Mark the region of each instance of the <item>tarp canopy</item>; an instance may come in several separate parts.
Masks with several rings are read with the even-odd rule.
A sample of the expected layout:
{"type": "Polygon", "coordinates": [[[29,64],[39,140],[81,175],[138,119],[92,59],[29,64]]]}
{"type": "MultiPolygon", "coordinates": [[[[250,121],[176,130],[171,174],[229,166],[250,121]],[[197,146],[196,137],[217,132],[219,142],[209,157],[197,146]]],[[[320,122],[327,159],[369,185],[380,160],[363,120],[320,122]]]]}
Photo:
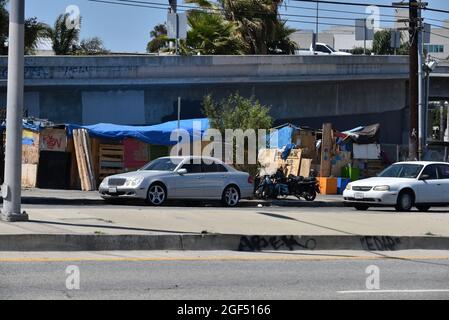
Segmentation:
{"type": "Polygon", "coordinates": [[[379,138],[380,124],[376,124],[372,125],[355,128],[351,130],[343,132],[343,134],[347,135],[354,143],[361,144],[372,144],[377,143],[379,142],[379,138]]]}
{"type": "Polygon", "coordinates": [[[275,129],[274,127],[275,131],[270,133],[269,141],[270,147],[271,148],[278,148],[280,149],[287,145],[291,144],[292,140],[293,132],[299,128],[295,126],[290,124],[285,124],[281,126],[276,128],[275,129]]]}
{"type": "MultiPolygon", "coordinates": [[[[72,136],[72,131],[75,129],[80,129],[82,128],[88,130],[89,134],[94,137],[120,140],[126,138],[134,138],[149,144],[160,145],[175,145],[177,142],[170,139],[172,132],[178,128],[178,121],[171,121],[165,123],[149,126],[135,126],[119,125],[106,123],[102,123],[86,126],[73,125],[69,124],[67,126],[67,132],[69,136],[72,136]]],[[[187,131],[189,133],[191,141],[195,141],[199,139],[209,127],[209,122],[207,118],[197,118],[199,119],[180,120],[180,129],[187,131]]]]}

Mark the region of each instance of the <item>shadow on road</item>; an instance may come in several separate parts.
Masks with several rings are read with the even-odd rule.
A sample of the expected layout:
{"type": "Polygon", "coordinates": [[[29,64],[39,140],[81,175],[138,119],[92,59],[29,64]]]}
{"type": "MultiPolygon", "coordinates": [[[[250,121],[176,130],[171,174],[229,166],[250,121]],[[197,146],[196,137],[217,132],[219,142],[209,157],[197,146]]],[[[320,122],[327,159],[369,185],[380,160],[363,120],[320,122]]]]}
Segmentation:
{"type": "Polygon", "coordinates": [[[351,233],[346,231],[333,228],[322,225],[309,222],[298,219],[283,215],[279,214],[263,212],[257,212],[257,214],[268,216],[273,218],[289,220],[298,222],[304,224],[316,227],[323,229],[334,231],[348,235],[360,236],[357,234],[351,233]]]}

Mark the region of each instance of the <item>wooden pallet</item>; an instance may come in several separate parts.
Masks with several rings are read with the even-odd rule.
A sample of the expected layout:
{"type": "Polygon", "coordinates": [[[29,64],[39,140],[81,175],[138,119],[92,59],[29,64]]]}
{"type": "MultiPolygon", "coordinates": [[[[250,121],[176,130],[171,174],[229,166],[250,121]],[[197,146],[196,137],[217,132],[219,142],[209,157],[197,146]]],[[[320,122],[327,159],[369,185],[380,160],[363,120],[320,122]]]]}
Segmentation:
{"type": "Polygon", "coordinates": [[[124,149],[123,145],[118,145],[100,144],[99,149],[99,174],[101,180],[110,175],[122,173],[124,172],[124,149]]]}

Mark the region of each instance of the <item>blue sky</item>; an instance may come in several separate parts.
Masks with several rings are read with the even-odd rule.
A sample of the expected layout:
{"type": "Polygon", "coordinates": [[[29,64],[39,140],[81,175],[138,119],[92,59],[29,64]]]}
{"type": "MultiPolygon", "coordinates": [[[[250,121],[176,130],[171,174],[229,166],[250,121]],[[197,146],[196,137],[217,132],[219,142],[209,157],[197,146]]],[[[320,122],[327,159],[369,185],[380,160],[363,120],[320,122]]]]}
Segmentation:
{"type": "MultiPolygon", "coordinates": [[[[149,39],[149,33],[155,24],[164,22],[166,18],[166,11],[157,9],[133,7],[93,2],[86,0],[26,0],[26,17],[36,16],[39,20],[52,25],[58,15],[65,12],[66,6],[75,5],[79,7],[83,19],[81,33],[82,38],[97,36],[101,37],[108,49],[118,52],[145,52],[146,45],[149,39]]],[[[319,8],[354,11],[362,13],[366,10],[362,7],[348,6],[341,6],[321,4],[319,8]]],[[[314,16],[315,12],[311,10],[287,7],[282,9],[282,13],[314,16]]],[[[430,7],[449,10],[449,0],[427,0],[430,7]]],[[[333,17],[361,18],[361,15],[327,12],[321,11],[319,15],[333,17]]],[[[305,8],[315,8],[315,4],[287,0],[287,5],[297,6],[305,8]]],[[[425,17],[444,20],[449,18],[449,14],[426,12],[425,17]]],[[[314,24],[290,22],[289,25],[295,28],[306,29],[314,29],[314,24]]],[[[391,4],[393,1],[357,0],[347,0],[346,2],[357,2],[383,4],[391,4]]],[[[325,23],[348,24],[353,25],[353,21],[324,19],[320,21],[325,23]]],[[[309,21],[313,22],[315,18],[295,17],[284,17],[293,20],[309,21]]],[[[394,14],[393,9],[381,9],[381,14],[388,15],[394,14]]],[[[139,0],[142,1],[155,2],[163,4],[168,3],[168,0],[139,0]]],[[[325,29],[329,27],[324,25],[319,29],[325,29]]],[[[391,20],[390,16],[382,19],[391,20]]],[[[179,4],[183,0],[178,0],[179,4]]]]}

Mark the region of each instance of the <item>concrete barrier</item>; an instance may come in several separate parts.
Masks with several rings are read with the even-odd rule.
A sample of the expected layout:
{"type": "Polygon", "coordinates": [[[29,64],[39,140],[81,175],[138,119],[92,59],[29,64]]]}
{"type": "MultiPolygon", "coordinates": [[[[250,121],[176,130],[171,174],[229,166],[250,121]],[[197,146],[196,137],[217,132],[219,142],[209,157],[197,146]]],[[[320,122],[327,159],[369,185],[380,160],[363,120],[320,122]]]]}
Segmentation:
{"type": "Polygon", "coordinates": [[[67,234],[25,234],[21,235],[0,235],[0,251],[79,251],[148,250],[191,250],[195,251],[218,250],[245,251],[253,252],[264,251],[328,250],[353,250],[376,251],[417,250],[449,250],[449,237],[410,237],[378,236],[347,235],[339,236],[326,235],[314,236],[276,235],[242,235],[220,234],[171,234],[149,235],[89,235],[67,234]]]}

